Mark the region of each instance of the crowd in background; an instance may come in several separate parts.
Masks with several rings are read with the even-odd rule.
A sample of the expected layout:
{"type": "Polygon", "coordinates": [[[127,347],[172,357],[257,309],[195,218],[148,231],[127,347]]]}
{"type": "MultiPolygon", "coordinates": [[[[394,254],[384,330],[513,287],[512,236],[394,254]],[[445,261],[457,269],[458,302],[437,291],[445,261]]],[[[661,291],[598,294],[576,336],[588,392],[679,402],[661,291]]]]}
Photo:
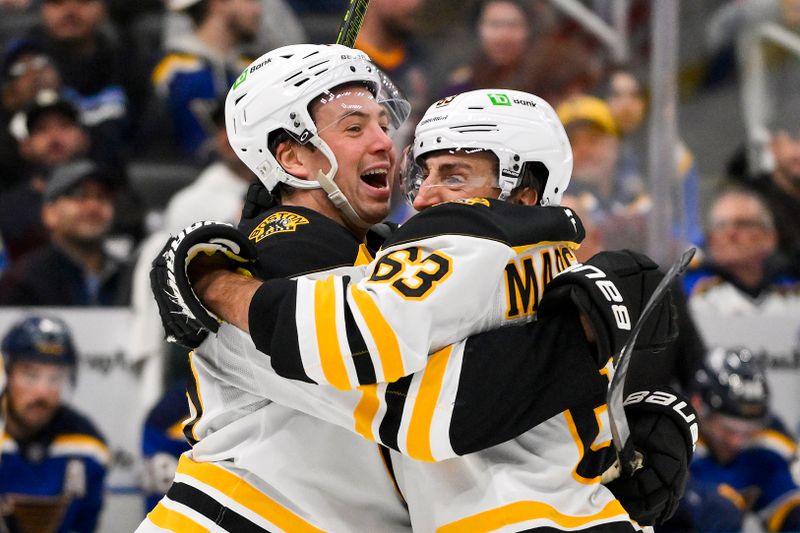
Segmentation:
{"type": "MultiPolygon", "coordinates": [[[[168,236],[193,221],[208,219],[236,222],[252,175],[231,150],[224,133],[224,97],[250,59],[283,44],[332,41],[346,1],[337,0],[0,0],[0,306],[133,306],[144,352],[162,344],[160,324],[148,283],[149,262],[168,236]]],[[[399,85],[415,113],[396,139],[399,150],[411,138],[417,120],[430,103],[461,91],[492,87],[520,89],[542,96],[554,106],[566,128],[574,153],[574,172],[564,203],[579,213],[588,231],[582,252],[621,248],[647,250],[647,223],[653,204],[647,172],[648,106],[651,2],[631,0],[628,11],[630,58],[620,65],[602,42],[547,0],[490,0],[462,2],[411,0],[373,0],[356,44],[399,85]]],[[[800,108],[789,107],[770,120],[767,147],[773,166],[756,166],[743,148],[726,154],[730,164],[709,169],[702,159],[720,144],[711,137],[692,144],[682,134],[675,150],[675,236],[681,245],[695,244],[702,250],[684,281],[686,321],[710,313],[768,322],[772,316],[800,316],[800,108]]],[[[692,36],[692,42],[708,41],[706,51],[681,54],[680,86],[682,100],[703,99],[721,88],[737,87],[739,33],[752,20],[772,20],[794,32],[800,30],[800,2],[776,0],[728,1],[707,2],[708,34],[692,36]]],[[[702,323],[693,349],[681,352],[689,361],[674,366],[675,380],[686,387],[703,358],[702,323]]],[[[798,68],[800,60],[784,51],[772,50],[768,63],[776,73],[798,68]]],[[[390,219],[401,223],[413,213],[397,190],[390,219]]],[[[611,2],[587,2],[610,23],[611,2]]],[[[744,134],[732,132],[740,137],[721,144],[744,147],[744,134]]],[[[170,384],[177,373],[166,369],[163,383],[170,384]]]]}
{"type": "MultiPolygon", "coordinates": [[[[52,305],[128,304],[131,298],[122,291],[115,299],[99,298],[97,279],[67,299],[44,299],[19,284],[33,252],[57,241],[60,249],[99,243],[129,264],[149,234],[178,229],[167,205],[175,192],[193,182],[203,168],[217,161],[244,180],[250,179],[216,138],[215,115],[229,87],[248,60],[275,46],[297,42],[330,40],[338,22],[342,1],[296,2],[277,0],[174,0],[131,2],[107,0],[8,0],[3,3],[0,127],[0,232],[5,279],[0,285],[0,303],[52,305]],[[40,214],[46,202],[45,186],[58,167],[82,158],[96,165],[112,203],[111,221],[87,235],[57,235],[40,214]],[[20,292],[31,294],[28,301],[17,299],[20,292]]],[[[469,2],[462,5],[407,0],[373,3],[357,43],[399,85],[418,114],[437,99],[473,88],[506,87],[529,91],[552,102],[567,127],[576,159],[570,193],[585,211],[597,218],[609,248],[646,248],[646,223],[652,204],[647,173],[648,55],[649,2],[639,0],[629,3],[630,59],[619,65],[602,42],[549,2],[540,0],[469,2]]],[[[762,170],[731,153],[729,168],[700,171],[707,146],[678,143],[675,160],[680,205],[676,207],[675,233],[684,243],[704,243],[704,217],[714,189],[708,187],[722,176],[765,195],[774,214],[782,268],[797,270],[800,235],[790,216],[797,203],[797,156],[800,127],[792,114],[782,113],[774,126],[771,147],[776,162],[774,175],[754,175],[762,170]]],[[[724,54],[735,54],[735,38],[723,36],[737,31],[733,22],[715,24],[704,68],[691,91],[697,94],[735,74],[736,66],[724,54]]],[[[87,262],[70,253],[88,277],[103,278],[106,261],[87,262]]],[[[794,29],[793,2],[753,2],[785,7],[777,19],[794,29]]],[[[397,194],[391,218],[400,223],[412,213],[397,194]]],[[[730,4],[721,1],[716,8],[724,22],[733,18],[730,4]]],[[[413,118],[397,138],[399,149],[408,139],[415,124],[413,118]]],[[[204,213],[200,204],[188,209],[186,221],[204,213]]],[[[610,17],[610,9],[595,1],[600,15],[610,17]]],[[[236,220],[235,207],[222,219],[236,220]]]]}

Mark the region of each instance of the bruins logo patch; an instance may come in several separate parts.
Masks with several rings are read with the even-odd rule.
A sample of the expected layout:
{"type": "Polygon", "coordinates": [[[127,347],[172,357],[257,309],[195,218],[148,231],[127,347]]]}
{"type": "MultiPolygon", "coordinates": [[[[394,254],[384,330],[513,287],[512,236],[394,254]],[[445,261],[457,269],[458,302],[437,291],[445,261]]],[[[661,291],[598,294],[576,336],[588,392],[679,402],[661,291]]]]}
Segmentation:
{"type": "Polygon", "coordinates": [[[291,212],[281,211],[272,214],[263,220],[250,234],[248,238],[256,242],[260,242],[264,238],[270,235],[278,233],[295,231],[298,225],[307,224],[310,222],[303,216],[291,212]]]}
{"type": "Polygon", "coordinates": [[[476,198],[461,199],[451,200],[455,203],[460,203],[470,205],[483,205],[487,207],[491,207],[489,202],[486,198],[474,197],[476,198]]]}

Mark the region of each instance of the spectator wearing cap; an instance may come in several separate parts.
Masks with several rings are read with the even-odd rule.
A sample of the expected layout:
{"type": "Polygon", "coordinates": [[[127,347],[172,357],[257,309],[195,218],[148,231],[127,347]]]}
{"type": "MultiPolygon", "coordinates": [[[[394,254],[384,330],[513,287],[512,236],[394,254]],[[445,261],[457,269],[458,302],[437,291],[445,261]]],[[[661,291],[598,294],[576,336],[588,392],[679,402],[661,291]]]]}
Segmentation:
{"type": "Polygon", "coordinates": [[[651,205],[650,196],[643,191],[633,192],[619,188],[616,176],[620,153],[618,130],[608,105],[601,99],[587,95],[579,95],[562,102],[555,110],[564,125],[572,147],[573,155],[573,174],[570,184],[570,194],[576,197],[582,209],[590,213],[600,227],[605,244],[609,249],[624,248],[643,250],[646,243],[645,216],[651,205]]]}
{"type": "Polygon", "coordinates": [[[206,167],[191,184],[180,190],[170,199],[164,214],[166,230],[174,234],[197,220],[216,220],[238,224],[247,190],[256,177],[237,155],[229,143],[225,123],[224,98],[219,100],[211,113],[211,121],[214,127],[213,137],[215,160],[206,167]]]}
{"type": "Polygon", "coordinates": [[[119,164],[126,154],[128,138],[127,131],[128,103],[124,77],[124,59],[112,35],[107,30],[111,27],[103,25],[107,18],[105,0],[42,0],[39,9],[41,23],[30,32],[29,38],[35,42],[51,57],[62,77],[64,89],[80,110],[83,122],[92,137],[91,155],[94,160],[113,165],[119,164]]]}
{"type": "Polygon", "coordinates": [[[58,167],[48,181],[44,191],[44,205],[41,212],[42,220],[52,239],[50,244],[21,258],[6,271],[0,280],[0,305],[46,305],[53,306],[126,305],[129,300],[129,269],[106,252],[104,246],[114,215],[112,192],[113,179],[103,170],[88,160],[79,160],[58,167]]]}
{"type": "Polygon", "coordinates": [[[24,108],[31,103],[39,92],[43,90],[58,90],[61,84],[59,71],[55,68],[52,60],[42,48],[33,41],[28,39],[18,39],[8,44],[2,60],[2,109],[10,115],[24,108]]]}
{"type": "Polygon", "coordinates": [[[8,127],[14,114],[26,108],[32,103],[39,92],[45,90],[58,90],[61,84],[60,76],[51,59],[32,40],[18,39],[8,44],[2,59],[0,78],[0,148],[0,190],[6,190],[17,183],[22,177],[24,163],[18,151],[17,143],[8,127]]]}
{"type": "Polygon", "coordinates": [[[186,13],[195,25],[192,32],[174,40],[165,55],[153,70],[152,81],[168,113],[176,141],[183,154],[187,156],[203,156],[208,154],[210,148],[208,144],[213,129],[210,119],[210,112],[219,98],[224,96],[234,81],[250,61],[241,54],[241,47],[253,38],[259,27],[261,14],[261,3],[257,0],[168,0],[167,5],[171,10],[186,13]]]}
{"type": "Polygon", "coordinates": [[[22,255],[48,242],[48,234],[41,221],[42,196],[47,178],[55,167],[87,153],[90,140],[79,120],[78,111],[71,103],[53,91],[42,91],[28,107],[14,116],[9,127],[11,132],[17,139],[19,151],[25,167],[17,185],[0,195],[0,234],[4,240],[9,261],[13,262],[22,255]]]}

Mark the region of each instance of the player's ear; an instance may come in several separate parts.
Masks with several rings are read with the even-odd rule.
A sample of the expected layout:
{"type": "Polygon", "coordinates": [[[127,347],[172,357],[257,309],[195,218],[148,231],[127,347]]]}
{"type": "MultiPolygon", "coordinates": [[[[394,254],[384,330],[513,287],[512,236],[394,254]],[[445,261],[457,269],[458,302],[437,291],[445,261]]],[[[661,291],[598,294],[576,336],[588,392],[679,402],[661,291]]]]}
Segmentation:
{"type": "Polygon", "coordinates": [[[534,188],[525,186],[526,187],[521,187],[513,191],[509,197],[508,202],[523,205],[533,206],[537,204],[539,199],[537,191],[534,188]]]}
{"type": "Polygon", "coordinates": [[[59,220],[57,209],[52,202],[49,202],[44,204],[41,211],[41,215],[42,221],[44,225],[48,230],[52,231],[57,227],[59,220]]]}
{"type": "Polygon", "coordinates": [[[275,154],[275,158],[281,166],[287,173],[299,178],[308,178],[310,173],[309,169],[304,163],[308,155],[302,151],[309,151],[296,142],[287,141],[279,144],[276,149],[275,154]]]}

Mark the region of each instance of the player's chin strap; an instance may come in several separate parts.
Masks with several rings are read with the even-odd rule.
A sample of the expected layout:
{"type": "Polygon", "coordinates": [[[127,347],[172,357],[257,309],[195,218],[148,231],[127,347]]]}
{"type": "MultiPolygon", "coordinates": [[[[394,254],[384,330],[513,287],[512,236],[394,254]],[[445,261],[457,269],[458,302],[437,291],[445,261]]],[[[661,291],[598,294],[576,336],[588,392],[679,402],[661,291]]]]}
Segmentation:
{"type": "Polygon", "coordinates": [[[366,230],[372,226],[363,220],[355,211],[343,193],[335,183],[331,177],[336,171],[335,165],[327,175],[320,170],[318,172],[316,178],[322,189],[327,193],[328,197],[337,209],[341,211],[346,219],[352,224],[357,227],[366,230]]]}

